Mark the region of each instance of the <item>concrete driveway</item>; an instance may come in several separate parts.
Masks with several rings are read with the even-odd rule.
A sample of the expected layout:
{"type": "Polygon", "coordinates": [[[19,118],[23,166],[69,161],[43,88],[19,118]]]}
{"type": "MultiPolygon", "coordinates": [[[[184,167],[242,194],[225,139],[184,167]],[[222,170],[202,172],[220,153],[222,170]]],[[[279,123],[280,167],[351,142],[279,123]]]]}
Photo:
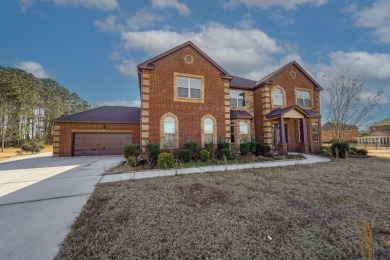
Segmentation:
{"type": "Polygon", "coordinates": [[[59,246],[69,231],[72,224],[93,191],[95,186],[101,178],[101,174],[107,169],[117,165],[124,159],[120,156],[95,156],[87,157],[53,158],[48,154],[1,162],[0,166],[0,259],[51,259],[57,254],[59,246]]]}

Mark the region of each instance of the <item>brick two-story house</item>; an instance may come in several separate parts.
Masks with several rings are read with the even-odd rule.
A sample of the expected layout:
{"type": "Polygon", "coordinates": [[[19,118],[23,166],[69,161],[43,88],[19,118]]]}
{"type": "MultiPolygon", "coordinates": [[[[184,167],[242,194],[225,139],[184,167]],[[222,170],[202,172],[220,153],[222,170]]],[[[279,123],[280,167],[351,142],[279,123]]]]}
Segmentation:
{"type": "MultiPolygon", "coordinates": [[[[214,61],[210,57],[191,42],[186,42],[138,65],[138,72],[141,107],[140,111],[133,108],[132,113],[139,113],[139,118],[127,115],[133,119],[119,129],[115,129],[116,124],[95,118],[99,123],[110,127],[110,134],[122,133],[123,140],[128,139],[123,133],[131,135],[132,142],[140,143],[143,148],[148,142],[159,142],[162,149],[167,148],[180,149],[186,141],[195,141],[200,148],[206,143],[215,143],[219,140],[226,140],[236,147],[243,141],[253,140],[271,145],[276,153],[285,153],[289,151],[314,152],[319,149],[321,140],[319,94],[322,88],[295,60],[259,80],[252,80],[232,75],[214,61]],[[133,136],[139,136],[138,140],[133,136]]],[[[54,120],[55,131],[54,154],[61,156],[77,155],[74,151],[75,146],[84,151],[92,148],[78,145],[74,137],[81,130],[78,124],[86,124],[89,119],[77,120],[72,115],[54,120]],[[77,130],[72,130],[70,124],[77,130]]],[[[106,143],[104,135],[108,130],[98,126],[91,134],[106,143]]],[[[100,150],[104,152],[104,148],[94,147],[94,153],[100,150]]],[[[99,140],[92,141],[97,144],[99,140]]],[[[98,117],[97,113],[92,113],[98,117]]]]}

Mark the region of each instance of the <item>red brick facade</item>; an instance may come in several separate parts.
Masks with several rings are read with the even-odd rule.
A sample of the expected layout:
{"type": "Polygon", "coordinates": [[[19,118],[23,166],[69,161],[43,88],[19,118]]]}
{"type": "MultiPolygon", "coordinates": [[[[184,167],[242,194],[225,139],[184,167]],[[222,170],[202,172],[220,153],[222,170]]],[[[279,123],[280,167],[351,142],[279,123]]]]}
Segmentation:
{"type": "MultiPolygon", "coordinates": [[[[245,122],[249,124],[249,130],[248,137],[273,146],[276,151],[277,147],[274,141],[275,130],[273,126],[279,122],[277,118],[271,119],[266,117],[275,109],[297,105],[296,94],[299,90],[309,91],[311,105],[288,113],[292,116],[281,115],[287,127],[287,141],[283,149],[290,151],[315,152],[319,149],[321,141],[321,129],[319,95],[321,88],[299,65],[294,62],[284,67],[269,77],[265,82],[257,84],[250,89],[244,87],[246,106],[241,108],[230,107],[229,98],[230,89],[241,89],[236,86],[230,88],[231,76],[217,65],[205,54],[191,43],[186,43],[143,63],[138,66],[142,106],[141,111],[141,142],[143,146],[148,142],[159,142],[165,149],[163,138],[164,118],[168,115],[175,119],[176,130],[175,135],[175,143],[172,148],[182,148],[185,141],[195,141],[201,148],[203,141],[203,131],[202,118],[208,115],[215,119],[216,129],[214,140],[230,140],[230,129],[234,129],[235,135],[239,137],[239,122],[245,122]],[[190,77],[201,78],[202,82],[201,98],[197,99],[181,99],[177,97],[176,75],[190,77]],[[274,106],[272,100],[272,90],[277,87],[283,90],[284,101],[282,106],[274,106]],[[245,119],[230,119],[230,109],[239,109],[247,112],[254,118],[251,120],[245,119]],[[318,127],[318,133],[314,135],[318,140],[313,140],[312,123],[318,127]],[[189,54],[194,60],[189,63],[185,60],[189,54]],[[301,131],[305,133],[306,142],[302,142],[301,131]],[[312,116],[304,110],[309,110],[318,116],[312,116]],[[300,124],[305,125],[305,130],[300,129],[300,124]]],[[[236,146],[241,138],[235,138],[236,146]]]]}
{"type": "Polygon", "coordinates": [[[202,145],[202,118],[208,115],[216,120],[214,123],[216,127],[215,139],[225,140],[226,138],[230,138],[230,132],[229,79],[221,77],[221,70],[214,65],[195,49],[190,46],[187,46],[168,55],[154,62],[153,63],[153,69],[141,69],[141,88],[142,96],[141,131],[142,143],[153,142],[161,143],[162,135],[162,124],[159,123],[167,113],[173,115],[177,118],[176,147],[182,147],[184,142],[189,141],[193,141],[197,143],[200,148],[202,145]],[[193,99],[177,98],[177,93],[175,93],[175,75],[193,77],[201,77],[202,83],[201,99],[193,99]],[[193,62],[189,64],[183,59],[190,54],[193,58],[193,62]]]}
{"type": "Polygon", "coordinates": [[[321,142],[321,130],[319,94],[322,88],[295,62],[290,63],[259,81],[255,81],[231,75],[216,63],[190,41],[138,65],[138,73],[141,97],[141,108],[128,108],[130,112],[123,112],[123,108],[115,108],[115,111],[108,107],[100,110],[93,109],[78,115],[54,120],[54,156],[72,156],[73,134],[77,132],[112,133],[133,133],[133,143],[140,143],[143,149],[148,142],[160,143],[161,149],[181,149],[186,141],[196,142],[201,148],[207,140],[215,143],[219,140],[233,141],[232,148],[238,148],[241,141],[252,140],[268,144],[277,152],[284,153],[291,151],[314,152],[319,149],[321,142]],[[104,119],[108,120],[113,116],[121,114],[131,115],[131,119],[126,119],[128,123],[122,123],[123,118],[117,118],[117,123],[88,123],[91,115],[100,122],[100,112],[112,111],[104,119]],[[301,97],[303,91],[305,97],[297,101],[297,92],[301,97]],[[318,129],[317,133],[313,133],[314,126],[318,129]],[[272,90],[278,90],[279,94],[275,94],[272,90]]]}

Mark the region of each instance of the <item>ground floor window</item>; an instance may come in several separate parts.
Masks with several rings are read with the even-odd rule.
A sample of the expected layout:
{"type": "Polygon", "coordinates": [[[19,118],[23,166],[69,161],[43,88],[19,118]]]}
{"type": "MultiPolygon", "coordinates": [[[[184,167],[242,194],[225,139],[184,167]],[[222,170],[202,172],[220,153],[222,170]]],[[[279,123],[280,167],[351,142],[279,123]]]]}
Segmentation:
{"type": "Polygon", "coordinates": [[[230,126],[231,130],[231,143],[235,143],[235,124],[233,123],[232,122],[230,126]]]}
{"type": "Polygon", "coordinates": [[[204,121],[204,143],[207,144],[213,143],[214,137],[214,123],[212,119],[210,118],[205,118],[204,121]]]}
{"type": "Polygon", "coordinates": [[[245,141],[248,140],[249,134],[249,128],[248,123],[244,121],[240,121],[239,124],[240,137],[241,141],[245,141]]]}
{"type": "Polygon", "coordinates": [[[314,122],[313,124],[312,122],[312,138],[313,142],[318,142],[319,140],[319,126],[318,122],[314,122]]]}

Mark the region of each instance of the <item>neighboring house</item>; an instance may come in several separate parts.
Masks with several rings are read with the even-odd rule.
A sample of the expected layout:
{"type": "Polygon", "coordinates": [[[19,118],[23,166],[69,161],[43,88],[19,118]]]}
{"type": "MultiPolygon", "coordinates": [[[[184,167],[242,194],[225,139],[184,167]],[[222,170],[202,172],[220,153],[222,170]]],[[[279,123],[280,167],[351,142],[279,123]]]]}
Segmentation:
{"type": "Polygon", "coordinates": [[[390,144],[390,118],[388,118],[384,120],[374,124],[370,127],[370,135],[358,138],[358,143],[362,145],[372,145],[385,146],[389,146],[390,144]]]}
{"type": "MultiPolygon", "coordinates": [[[[232,75],[191,42],[187,42],[138,65],[139,86],[141,97],[140,124],[139,122],[140,133],[136,133],[136,120],[123,124],[128,124],[127,132],[132,134],[132,141],[144,147],[148,142],[158,142],[162,149],[181,149],[186,141],[196,142],[199,147],[204,147],[205,143],[215,143],[219,140],[226,140],[237,148],[240,142],[252,140],[271,145],[274,151],[282,154],[290,151],[307,153],[318,151],[321,143],[321,119],[319,101],[319,94],[322,88],[295,60],[288,64],[259,80],[252,80],[232,75]]],[[[61,156],[75,155],[75,144],[79,141],[75,138],[82,129],[79,122],[70,117],[66,124],[64,119],[54,119],[56,141],[54,154],[61,156]]],[[[95,127],[98,135],[108,130],[102,128],[102,124],[109,125],[99,118],[100,123],[95,127]]],[[[116,125],[112,125],[109,130],[117,132],[116,125]]]]}
{"type": "Polygon", "coordinates": [[[329,142],[333,141],[337,139],[337,133],[336,129],[339,129],[340,133],[340,136],[343,141],[354,142],[356,142],[358,137],[358,127],[353,125],[349,125],[343,124],[338,126],[334,123],[327,122],[327,123],[322,126],[322,142],[329,142]]]}

